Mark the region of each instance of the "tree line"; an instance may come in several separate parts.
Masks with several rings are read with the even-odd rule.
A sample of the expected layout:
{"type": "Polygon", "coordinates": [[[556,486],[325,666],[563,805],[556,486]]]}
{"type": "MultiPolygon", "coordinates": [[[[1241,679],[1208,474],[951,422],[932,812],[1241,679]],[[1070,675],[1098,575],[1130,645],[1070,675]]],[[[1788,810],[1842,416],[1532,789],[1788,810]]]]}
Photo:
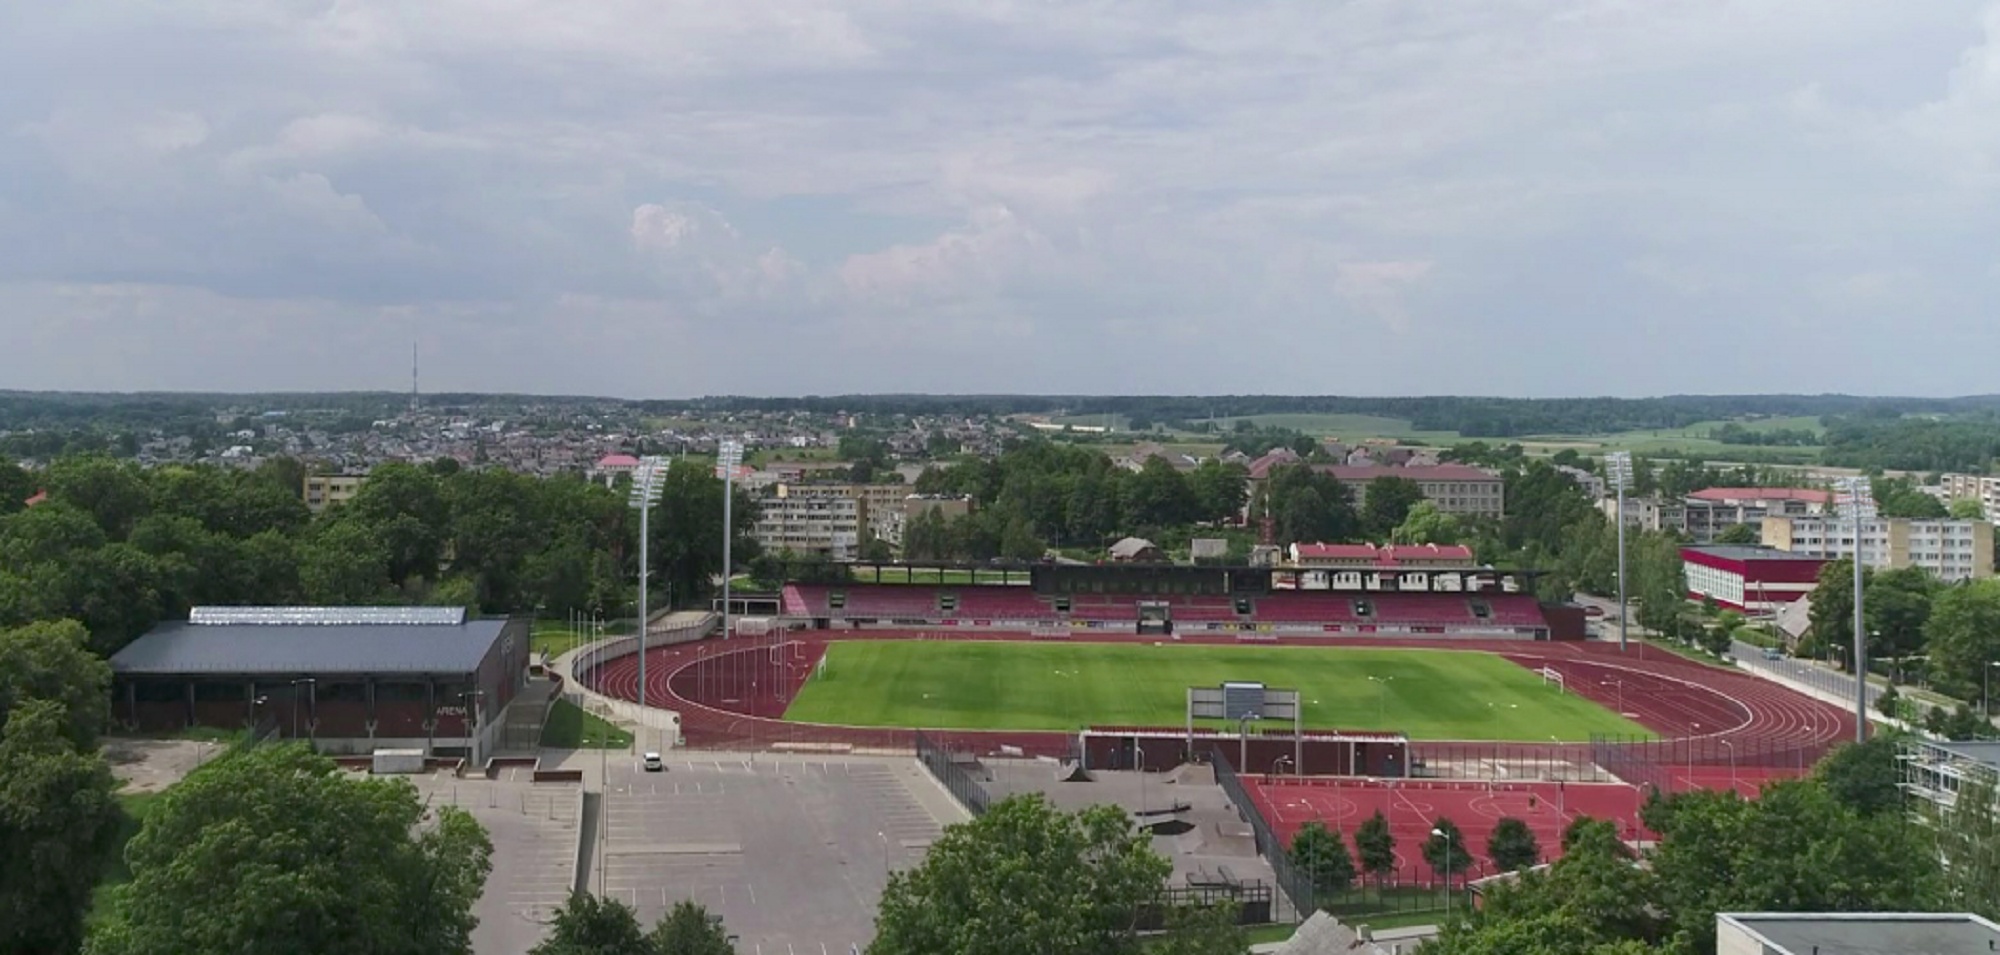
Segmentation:
{"type": "MultiPolygon", "coordinates": [[[[301,501],[302,465],[278,459],[252,471],[181,465],[146,468],[100,456],[61,458],[35,473],[0,460],[0,626],[69,618],[85,625],[94,650],[107,656],[161,620],[203,604],[452,604],[492,613],[631,612],[637,552],[637,518],[623,492],[575,477],[537,478],[500,470],[461,469],[449,461],[431,465],[385,464],[374,469],[353,499],[314,516],[301,501]],[[36,491],[47,491],[47,499],[30,508],[22,503],[36,491]]],[[[674,466],[653,515],[651,566],[659,599],[689,605],[704,597],[721,565],[722,483],[701,466],[674,466]]],[[[751,560],[758,551],[747,535],[758,515],[754,501],[740,492],[733,515],[738,560],[751,560]]]]}

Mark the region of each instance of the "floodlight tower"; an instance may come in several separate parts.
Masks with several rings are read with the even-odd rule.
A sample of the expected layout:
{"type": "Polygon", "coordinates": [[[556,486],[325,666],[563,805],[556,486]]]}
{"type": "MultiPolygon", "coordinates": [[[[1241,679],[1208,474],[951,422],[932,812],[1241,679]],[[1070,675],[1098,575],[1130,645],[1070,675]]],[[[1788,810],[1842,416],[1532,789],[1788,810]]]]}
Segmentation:
{"type": "Polygon", "coordinates": [[[717,469],[725,484],[723,516],[723,578],[722,634],[725,640],[731,638],[730,619],[733,524],[732,516],[733,496],[733,482],[742,459],[743,447],[740,442],[730,439],[719,443],[717,469]]]}
{"type": "Polygon", "coordinates": [[[1624,509],[1625,491],[1631,482],[1632,474],[1631,453],[1624,451],[1614,451],[1605,455],[1605,465],[1608,477],[1616,489],[1617,551],[1617,585],[1619,609],[1619,646],[1621,653],[1626,651],[1627,645],[1626,522],[1626,515],[1624,509]]]}
{"type": "Polygon", "coordinates": [[[647,705],[646,655],[648,630],[649,591],[650,510],[661,499],[668,462],[664,457],[646,455],[633,470],[633,480],[630,493],[630,505],[641,512],[638,584],[638,635],[639,659],[638,702],[642,709],[647,705]]]}
{"type": "Polygon", "coordinates": [[[1842,479],[1841,509],[1853,528],[1854,537],[1853,560],[1854,575],[1853,582],[1853,674],[1855,685],[1856,743],[1865,741],[1868,731],[1866,637],[1864,618],[1863,557],[1863,532],[1865,523],[1874,519],[1877,513],[1869,479],[1865,475],[1842,479]]]}

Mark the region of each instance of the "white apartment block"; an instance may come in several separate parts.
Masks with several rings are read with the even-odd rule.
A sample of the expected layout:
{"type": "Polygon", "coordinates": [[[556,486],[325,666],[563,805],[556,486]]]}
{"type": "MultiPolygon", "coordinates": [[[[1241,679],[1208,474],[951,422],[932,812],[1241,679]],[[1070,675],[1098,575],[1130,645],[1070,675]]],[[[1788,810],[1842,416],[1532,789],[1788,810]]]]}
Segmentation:
{"type": "Polygon", "coordinates": [[[1940,481],[1947,500],[1972,499],[1980,502],[1989,521],[2000,518],[2000,477],[1980,475],[1958,474],[1943,474],[1940,481]]]}
{"type": "MultiPolygon", "coordinates": [[[[1862,564],[1875,570],[1919,566],[1941,580],[1954,581],[1990,577],[1994,574],[1994,524],[1984,521],[1936,519],[1881,518],[1863,523],[1860,550],[1862,564]]],[[[1836,559],[1852,556],[1857,550],[1852,523],[1835,517],[1769,515],[1762,520],[1762,544],[1801,556],[1836,559]]]]}
{"type": "Polygon", "coordinates": [[[850,560],[857,557],[862,538],[866,506],[860,499],[845,496],[779,495],[760,500],[761,512],[751,534],[768,553],[789,552],[800,555],[817,555],[839,560],[850,560]]]}

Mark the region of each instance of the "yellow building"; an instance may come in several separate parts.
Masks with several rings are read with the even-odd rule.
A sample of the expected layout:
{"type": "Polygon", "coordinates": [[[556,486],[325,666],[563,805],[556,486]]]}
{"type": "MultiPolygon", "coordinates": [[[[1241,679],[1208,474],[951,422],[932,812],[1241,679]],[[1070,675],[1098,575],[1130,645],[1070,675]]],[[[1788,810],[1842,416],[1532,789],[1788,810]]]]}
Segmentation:
{"type": "MultiPolygon", "coordinates": [[[[1863,523],[1860,547],[1862,565],[1880,570],[1920,566],[1941,580],[1956,581],[1994,576],[1994,525],[1985,521],[1934,519],[1880,518],[1863,523]]],[[[1803,556],[1837,560],[1855,554],[1856,546],[1852,524],[1835,516],[1764,516],[1761,527],[1763,545],[1803,556]]]]}
{"type": "Polygon", "coordinates": [[[318,513],[330,506],[344,503],[354,497],[366,479],[366,474],[343,474],[339,475],[310,475],[305,478],[302,495],[304,502],[312,513],[318,513]]]}

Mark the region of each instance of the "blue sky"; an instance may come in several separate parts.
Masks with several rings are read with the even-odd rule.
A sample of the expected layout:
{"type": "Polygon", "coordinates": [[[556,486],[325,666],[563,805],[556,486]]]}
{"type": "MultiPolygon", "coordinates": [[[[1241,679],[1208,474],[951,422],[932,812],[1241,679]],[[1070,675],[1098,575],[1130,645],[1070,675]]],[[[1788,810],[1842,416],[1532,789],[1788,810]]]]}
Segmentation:
{"type": "Polygon", "coordinates": [[[1771,391],[1955,394],[1993,391],[2000,232],[2000,3],[1855,0],[1497,0],[1489,2],[691,2],[680,0],[192,0],[171,4],[77,0],[0,11],[0,388],[390,390],[406,386],[409,343],[422,343],[427,388],[659,396],[889,391],[1591,395],[1771,391]]]}

